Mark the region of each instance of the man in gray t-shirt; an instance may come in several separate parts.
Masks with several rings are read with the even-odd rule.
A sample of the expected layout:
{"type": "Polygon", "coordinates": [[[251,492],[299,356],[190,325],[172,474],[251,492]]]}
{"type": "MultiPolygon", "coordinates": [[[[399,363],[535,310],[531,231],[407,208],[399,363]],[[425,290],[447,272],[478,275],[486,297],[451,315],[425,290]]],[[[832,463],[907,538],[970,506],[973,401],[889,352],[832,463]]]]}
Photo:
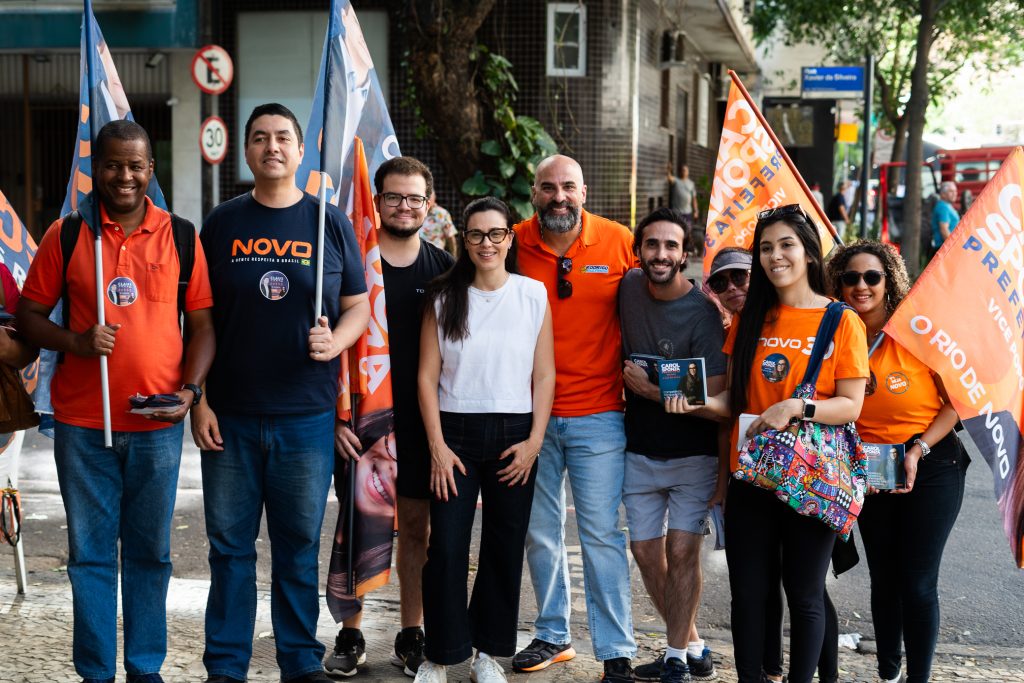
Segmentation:
{"type": "Polygon", "coordinates": [[[679,211],[685,217],[687,230],[690,237],[690,251],[696,256],[703,255],[704,237],[704,228],[699,223],[699,215],[695,182],[689,176],[689,168],[685,164],[681,168],[681,177],[674,177],[670,166],[668,173],[669,192],[669,206],[679,211]]]}
{"type": "Polygon", "coordinates": [[[669,359],[704,359],[707,393],[714,396],[724,389],[727,360],[721,350],[724,334],[717,309],[684,274],[688,243],[687,218],[677,210],[662,207],[641,220],[634,234],[634,248],[642,268],[629,271],[620,284],[619,299],[626,392],[625,426],[627,446],[623,493],[632,550],[654,606],[666,621],[668,646],[663,660],[636,668],[635,680],[658,681],[663,669],[690,671],[695,679],[706,680],[715,674],[710,653],[696,632],[695,618],[701,592],[700,549],[708,524],[709,508],[721,486],[716,423],[697,412],[685,415],[666,413],[657,382],[631,360],[632,353],[669,359]]]}

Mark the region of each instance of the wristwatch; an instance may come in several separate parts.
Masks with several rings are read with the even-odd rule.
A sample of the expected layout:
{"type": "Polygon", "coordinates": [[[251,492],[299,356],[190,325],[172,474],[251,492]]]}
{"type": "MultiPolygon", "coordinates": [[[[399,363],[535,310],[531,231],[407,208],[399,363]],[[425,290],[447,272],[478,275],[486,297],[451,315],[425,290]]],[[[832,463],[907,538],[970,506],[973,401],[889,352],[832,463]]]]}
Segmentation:
{"type": "Polygon", "coordinates": [[[193,384],[185,384],[181,386],[181,390],[191,390],[194,394],[194,398],[191,405],[193,406],[197,405],[200,401],[203,394],[202,388],[197,385],[193,384]]]}
{"type": "Polygon", "coordinates": [[[919,438],[915,438],[913,443],[920,447],[922,453],[922,457],[926,457],[930,454],[931,450],[930,446],[926,442],[919,438]]]}
{"type": "Polygon", "coordinates": [[[802,419],[806,420],[810,420],[815,416],[816,406],[814,403],[807,399],[803,399],[803,410],[802,419]]]}

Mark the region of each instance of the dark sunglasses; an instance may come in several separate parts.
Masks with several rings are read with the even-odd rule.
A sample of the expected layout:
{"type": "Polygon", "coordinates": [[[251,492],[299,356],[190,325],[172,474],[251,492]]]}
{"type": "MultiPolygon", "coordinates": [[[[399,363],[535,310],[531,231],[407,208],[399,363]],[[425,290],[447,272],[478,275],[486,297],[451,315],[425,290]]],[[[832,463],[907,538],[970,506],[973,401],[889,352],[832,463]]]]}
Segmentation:
{"type": "Polygon", "coordinates": [[[845,271],[840,276],[842,284],[847,287],[855,287],[863,279],[867,286],[876,286],[881,282],[884,276],[883,272],[875,270],[867,270],[862,273],[857,271],[845,271]]]}
{"type": "Polygon", "coordinates": [[[738,288],[745,286],[749,280],[749,271],[742,269],[730,269],[716,274],[708,279],[708,286],[717,294],[724,293],[728,288],[730,282],[738,288]]]}
{"type": "Polygon", "coordinates": [[[571,258],[562,256],[558,258],[557,266],[558,272],[557,294],[559,299],[565,299],[571,297],[573,292],[572,282],[567,279],[567,275],[572,272],[573,263],[571,258]]]}
{"type": "Polygon", "coordinates": [[[808,222],[811,222],[810,218],[800,204],[789,204],[761,211],[757,215],[757,220],[761,222],[769,220],[780,219],[797,216],[801,217],[808,222]]]}

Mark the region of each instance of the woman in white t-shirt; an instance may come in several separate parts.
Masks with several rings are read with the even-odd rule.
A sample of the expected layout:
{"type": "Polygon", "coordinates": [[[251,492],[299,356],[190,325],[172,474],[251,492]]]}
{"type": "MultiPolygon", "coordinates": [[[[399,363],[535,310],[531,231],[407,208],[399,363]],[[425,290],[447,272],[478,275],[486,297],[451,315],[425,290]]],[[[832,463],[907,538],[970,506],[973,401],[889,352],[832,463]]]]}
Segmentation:
{"type": "Polygon", "coordinates": [[[419,398],[431,456],[431,530],[426,563],[422,572],[426,660],[418,669],[416,683],[445,683],[447,665],[461,663],[478,651],[471,668],[476,683],[499,683],[505,680],[503,669],[493,658],[515,654],[523,555],[533,495],[536,464],[553,403],[555,377],[552,324],[546,291],[542,283],[516,274],[515,243],[507,205],[491,196],[472,201],[463,213],[462,247],[454,267],[432,282],[421,335],[419,398]],[[467,610],[467,584],[470,543],[478,496],[482,498],[482,527],[477,575],[467,610]]]}

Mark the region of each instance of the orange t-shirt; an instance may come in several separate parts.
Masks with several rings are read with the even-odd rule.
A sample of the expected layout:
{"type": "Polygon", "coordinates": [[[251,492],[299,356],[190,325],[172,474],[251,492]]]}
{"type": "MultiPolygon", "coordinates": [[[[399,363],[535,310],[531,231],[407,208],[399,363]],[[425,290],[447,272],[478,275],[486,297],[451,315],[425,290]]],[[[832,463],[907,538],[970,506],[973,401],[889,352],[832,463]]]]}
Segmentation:
{"type": "Polygon", "coordinates": [[[871,443],[904,443],[915,434],[923,433],[933,422],[943,403],[934,375],[930,369],[887,335],[869,359],[870,373],[863,409],[856,424],[862,440],[871,443]]]}
{"type": "MultiPolygon", "coordinates": [[[[177,308],[177,288],[179,265],[168,213],[152,204],[147,196],[145,220],[126,238],[120,225],[110,220],[105,210],[101,208],[103,272],[106,283],[105,312],[107,325],[121,324],[108,365],[112,429],[116,431],[152,431],[169,425],[129,413],[128,397],[138,392],[144,395],[177,391],[181,386],[184,355],[177,308]]],[[[85,358],[67,352],[52,381],[52,402],[57,420],[74,426],[103,429],[98,358],[85,358]]],[[[70,330],[81,333],[97,323],[94,236],[90,228],[83,224],[67,273],[70,308],[70,330]]],[[[60,241],[61,218],[46,231],[28,274],[21,296],[51,308],[61,299],[63,262],[60,241]]],[[[212,307],[213,301],[205,256],[197,236],[193,271],[186,294],[185,311],[212,307]]]]}
{"type": "MultiPolygon", "coordinates": [[[[776,403],[790,398],[804,376],[809,361],[815,335],[825,312],[824,308],[802,309],[781,305],[776,309],[778,313],[776,320],[764,324],[750,372],[745,412],[759,415],[776,403]]],[[[832,347],[823,360],[816,385],[816,398],[822,400],[834,397],[836,380],[869,377],[865,325],[854,311],[845,310],[833,338],[832,347]]],[[[738,316],[730,328],[723,350],[726,354],[731,355],[739,327],[738,316]]],[[[738,464],[738,452],[732,447],[731,466],[734,471],[738,464]]],[[[731,444],[737,444],[738,420],[734,420],[731,444]]]]}
{"type": "Polygon", "coordinates": [[[626,272],[638,264],[632,250],[632,233],[623,225],[583,211],[581,236],[564,255],[572,260],[572,271],[566,277],[572,283],[573,294],[564,300],[557,297],[558,257],[542,239],[537,214],[515,226],[518,240],[518,261],[521,274],[544,283],[552,312],[556,369],[556,387],[552,415],[570,417],[624,409],[621,358],[621,334],[617,306],[618,285],[626,272]]]}

